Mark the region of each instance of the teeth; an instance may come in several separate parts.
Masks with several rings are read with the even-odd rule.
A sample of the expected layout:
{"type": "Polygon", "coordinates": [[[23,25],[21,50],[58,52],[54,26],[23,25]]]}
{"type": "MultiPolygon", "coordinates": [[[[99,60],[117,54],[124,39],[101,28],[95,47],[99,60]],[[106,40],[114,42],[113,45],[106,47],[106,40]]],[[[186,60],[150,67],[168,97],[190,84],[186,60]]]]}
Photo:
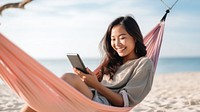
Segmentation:
{"type": "Polygon", "coordinates": [[[126,48],[117,48],[117,52],[118,50],[119,52],[124,50],[126,48]]]}

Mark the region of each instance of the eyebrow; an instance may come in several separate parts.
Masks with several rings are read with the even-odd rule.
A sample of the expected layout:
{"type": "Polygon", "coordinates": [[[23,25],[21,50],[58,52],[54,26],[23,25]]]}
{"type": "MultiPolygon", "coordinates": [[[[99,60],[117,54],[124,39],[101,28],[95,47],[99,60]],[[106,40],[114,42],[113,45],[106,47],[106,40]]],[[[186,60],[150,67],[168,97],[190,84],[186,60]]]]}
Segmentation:
{"type": "MultiPolygon", "coordinates": [[[[123,33],[119,35],[117,36],[119,37],[125,35],[127,35],[123,33]]],[[[115,37],[113,36],[111,35],[111,37],[115,37]]]]}

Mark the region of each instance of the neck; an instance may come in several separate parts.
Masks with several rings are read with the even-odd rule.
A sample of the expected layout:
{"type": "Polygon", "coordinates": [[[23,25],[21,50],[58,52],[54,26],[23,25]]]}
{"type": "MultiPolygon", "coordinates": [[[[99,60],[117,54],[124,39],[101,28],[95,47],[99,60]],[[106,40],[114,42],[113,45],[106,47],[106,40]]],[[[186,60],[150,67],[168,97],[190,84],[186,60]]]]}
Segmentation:
{"type": "Polygon", "coordinates": [[[140,58],[136,55],[130,58],[126,57],[124,57],[123,62],[123,63],[127,63],[125,62],[132,60],[140,58]]]}

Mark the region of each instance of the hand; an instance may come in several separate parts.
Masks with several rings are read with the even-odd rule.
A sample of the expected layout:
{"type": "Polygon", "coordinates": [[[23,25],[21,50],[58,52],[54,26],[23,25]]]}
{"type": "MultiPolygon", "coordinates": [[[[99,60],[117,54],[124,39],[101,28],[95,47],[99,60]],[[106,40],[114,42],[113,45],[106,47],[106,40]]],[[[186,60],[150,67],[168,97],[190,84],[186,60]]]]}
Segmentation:
{"type": "Polygon", "coordinates": [[[74,71],[76,75],[80,76],[81,80],[85,82],[88,86],[93,88],[99,84],[101,83],[98,81],[98,80],[96,75],[88,68],[86,68],[86,69],[89,74],[87,74],[83,72],[82,72],[79,70],[75,68],[74,67],[74,71]]]}

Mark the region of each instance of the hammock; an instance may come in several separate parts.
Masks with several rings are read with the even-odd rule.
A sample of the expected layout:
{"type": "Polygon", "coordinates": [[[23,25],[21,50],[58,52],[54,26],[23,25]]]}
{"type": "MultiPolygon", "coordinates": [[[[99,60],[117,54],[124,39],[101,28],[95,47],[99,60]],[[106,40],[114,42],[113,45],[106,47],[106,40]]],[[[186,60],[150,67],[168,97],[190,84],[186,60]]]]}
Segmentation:
{"type": "MultiPolygon", "coordinates": [[[[80,111],[87,112],[126,112],[130,111],[134,107],[119,107],[109,106],[97,103],[87,98],[75,89],[51,72],[15,45],[4,36],[0,32],[0,78],[21,98],[32,108],[37,111],[42,112],[82,112],[80,111]]],[[[166,11],[165,17],[144,37],[144,42],[147,47],[147,56],[154,62],[155,68],[157,65],[158,59],[164,30],[165,20],[167,13],[166,11]]]]}

